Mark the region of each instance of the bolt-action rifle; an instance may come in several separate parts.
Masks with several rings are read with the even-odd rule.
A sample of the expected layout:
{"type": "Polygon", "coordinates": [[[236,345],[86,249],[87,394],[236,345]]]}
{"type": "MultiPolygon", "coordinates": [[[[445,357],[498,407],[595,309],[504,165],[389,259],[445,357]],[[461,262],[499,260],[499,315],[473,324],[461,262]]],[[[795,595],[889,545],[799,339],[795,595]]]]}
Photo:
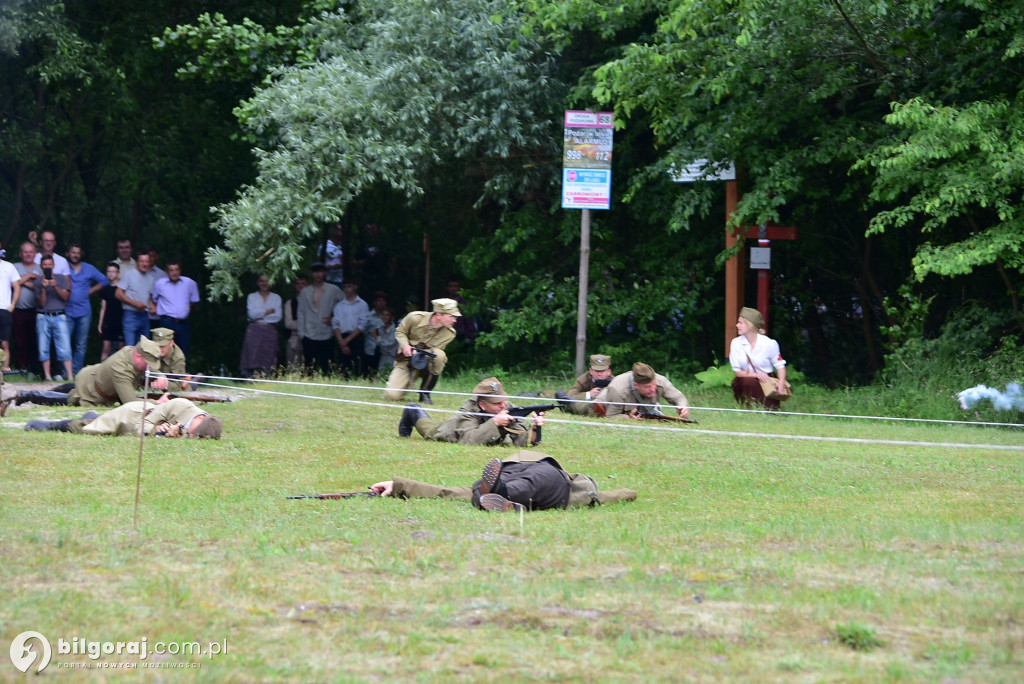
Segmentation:
{"type": "MultiPolygon", "coordinates": [[[[543,404],[545,405],[517,406],[510,406],[506,409],[509,415],[516,420],[527,417],[532,413],[540,413],[558,408],[558,404],[543,404]]],[[[531,446],[535,446],[541,443],[542,437],[542,426],[533,423],[530,427],[530,437],[529,442],[531,446]]]]}
{"type": "Polygon", "coordinates": [[[692,424],[699,424],[697,420],[676,416],[666,415],[657,410],[646,409],[637,407],[638,418],[649,420],[657,420],[667,422],[678,422],[692,424]]]}
{"type": "Polygon", "coordinates": [[[338,493],[308,494],[286,496],[287,499],[344,499],[362,497],[380,497],[374,490],[365,491],[338,493]]]}
{"type": "MultiPolygon", "coordinates": [[[[232,403],[233,400],[229,397],[225,396],[207,395],[190,393],[186,394],[171,393],[167,393],[167,399],[184,398],[194,402],[209,403],[232,403]]],[[[151,392],[146,396],[149,401],[157,400],[164,396],[164,393],[156,392],[151,392]]],[[[137,396],[141,398],[144,395],[140,392],[137,396]]]]}

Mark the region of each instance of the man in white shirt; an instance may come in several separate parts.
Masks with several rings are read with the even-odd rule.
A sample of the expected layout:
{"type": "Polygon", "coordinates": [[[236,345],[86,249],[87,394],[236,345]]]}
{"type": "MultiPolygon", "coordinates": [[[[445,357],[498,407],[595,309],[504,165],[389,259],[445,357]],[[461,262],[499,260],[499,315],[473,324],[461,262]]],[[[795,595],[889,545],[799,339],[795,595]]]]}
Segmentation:
{"type": "MultiPolygon", "coordinates": [[[[0,345],[3,351],[3,361],[0,370],[10,370],[9,366],[11,355],[9,343],[12,330],[13,311],[20,296],[20,283],[21,277],[14,265],[6,261],[0,260],[0,345]]],[[[6,255],[0,243],[0,258],[6,255]]]]}
{"type": "Polygon", "coordinates": [[[334,306],[332,318],[332,328],[340,350],[340,366],[343,373],[353,376],[359,376],[362,359],[361,348],[353,342],[362,335],[362,329],[369,315],[369,305],[358,296],[358,285],[350,279],[345,279],[342,288],[345,297],[334,306]]]}

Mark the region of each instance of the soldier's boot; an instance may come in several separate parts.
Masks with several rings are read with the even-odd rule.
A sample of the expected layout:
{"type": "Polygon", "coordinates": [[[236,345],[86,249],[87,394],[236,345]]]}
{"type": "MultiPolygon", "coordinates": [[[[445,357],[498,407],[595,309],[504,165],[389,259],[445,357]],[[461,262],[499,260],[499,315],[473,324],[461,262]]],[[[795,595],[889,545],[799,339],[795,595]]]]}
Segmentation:
{"type": "Polygon", "coordinates": [[[496,491],[499,481],[500,475],[502,468],[502,461],[498,458],[493,458],[487,463],[483,469],[480,488],[481,495],[486,495],[496,491]]]}
{"type": "Polygon", "coordinates": [[[65,419],[53,421],[39,420],[29,421],[25,427],[25,431],[48,431],[79,432],[80,428],[99,417],[97,413],[93,411],[89,411],[83,415],[80,419],[65,419]]]}
{"type": "Polygon", "coordinates": [[[65,419],[56,421],[38,420],[33,420],[28,422],[25,426],[25,431],[60,431],[65,432],[69,431],[68,426],[72,423],[73,419],[65,419]]]}
{"type": "Polygon", "coordinates": [[[506,512],[521,512],[526,510],[522,504],[511,501],[500,495],[495,493],[485,494],[480,497],[480,507],[485,510],[489,511],[506,512]]]}
{"type": "Polygon", "coordinates": [[[68,394],[54,391],[36,391],[20,390],[14,400],[15,406],[27,402],[43,405],[68,405],[68,394]]]}
{"type": "Polygon", "coordinates": [[[410,437],[413,428],[418,420],[429,417],[419,404],[413,403],[408,403],[402,413],[398,429],[399,436],[407,438],[410,437]]]}
{"type": "Polygon", "coordinates": [[[555,392],[554,397],[557,401],[559,405],[559,409],[565,412],[572,412],[571,408],[574,401],[565,391],[559,390],[555,392]]]}
{"type": "Polygon", "coordinates": [[[433,402],[429,393],[434,389],[439,378],[437,374],[428,373],[424,378],[421,384],[419,396],[420,401],[431,406],[433,402]]]}

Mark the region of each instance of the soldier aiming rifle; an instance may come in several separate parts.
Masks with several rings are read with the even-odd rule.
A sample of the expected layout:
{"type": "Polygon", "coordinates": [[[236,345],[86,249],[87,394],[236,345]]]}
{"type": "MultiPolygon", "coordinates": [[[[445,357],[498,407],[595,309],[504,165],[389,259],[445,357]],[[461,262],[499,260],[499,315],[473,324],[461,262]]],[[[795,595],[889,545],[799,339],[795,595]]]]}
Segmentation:
{"type": "Polygon", "coordinates": [[[508,403],[508,396],[498,378],[491,377],[480,382],[473,390],[474,396],[466,400],[455,415],[439,425],[435,423],[419,404],[407,404],[403,411],[398,430],[400,437],[409,437],[414,427],[424,439],[468,444],[495,445],[502,444],[522,446],[537,444],[540,440],[540,428],[544,422],[543,412],[536,409],[550,409],[555,405],[545,405],[537,407],[520,407],[514,415],[508,403]],[[527,425],[525,419],[531,413],[536,411],[537,417],[527,425]]]}

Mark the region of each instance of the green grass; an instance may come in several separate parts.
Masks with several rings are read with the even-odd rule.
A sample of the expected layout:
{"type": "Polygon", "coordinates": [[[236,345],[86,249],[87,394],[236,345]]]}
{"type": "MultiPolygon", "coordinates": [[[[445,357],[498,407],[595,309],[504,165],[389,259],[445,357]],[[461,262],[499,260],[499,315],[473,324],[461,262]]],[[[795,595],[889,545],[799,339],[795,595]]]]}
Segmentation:
{"type": "MultiPolygon", "coordinates": [[[[1024,445],[1020,430],[861,422],[811,417],[699,412],[695,429],[643,431],[551,422],[542,447],[571,469],[594,475],[603,486],[638,489],[639,501],[589,509],[502,516],[475,511],[467,502],[432,500],[287,501],[288,494],[354,490],[395,475],[448,484],[470,483],[494,450],[396,437],[397,409],[265,396],[210,409],[225,418],[225,439],[217,441],[152,440],[146,443],[138,531],[132,525],[138,440],[0,429],[0,588],[0,680],[21,680],[7,657],[10,641],[23,630],[37,630],[51,639],[227,642],[227,653],[211,658],[171,656],[167,662],[202,664],[186,673],[150,672],[165,681],[487,681],[1014,682],[1024,680],[1024,454],[1015,451],[803,441],[727,434],[743,432],[956,443],[1024,445]]],[[[92,662],[85,656],[57,656],[47,671],[69,680],[112,680],[126,675],[112,671],[56,669],[55,662],[92,662]]],[[[693,404],[729,406],[730,397],[693,392],[693,404]]],[[[324,390],[304,392],[375,401],[380,395],[324,390]]],[[[476,377],[442,380],[440,390],[469,389],[476,377]]],[[[534,380],[509,381],[509,390],[538,389],[534,380]]],[[[455,408],[460,399],[437,395],[438,406],[455,408]]],[[[5,422],[24,420],[30,412],[12,410],[5,422]]],[[[31,416],[74,413],[44,408],[31,416]]]]}

